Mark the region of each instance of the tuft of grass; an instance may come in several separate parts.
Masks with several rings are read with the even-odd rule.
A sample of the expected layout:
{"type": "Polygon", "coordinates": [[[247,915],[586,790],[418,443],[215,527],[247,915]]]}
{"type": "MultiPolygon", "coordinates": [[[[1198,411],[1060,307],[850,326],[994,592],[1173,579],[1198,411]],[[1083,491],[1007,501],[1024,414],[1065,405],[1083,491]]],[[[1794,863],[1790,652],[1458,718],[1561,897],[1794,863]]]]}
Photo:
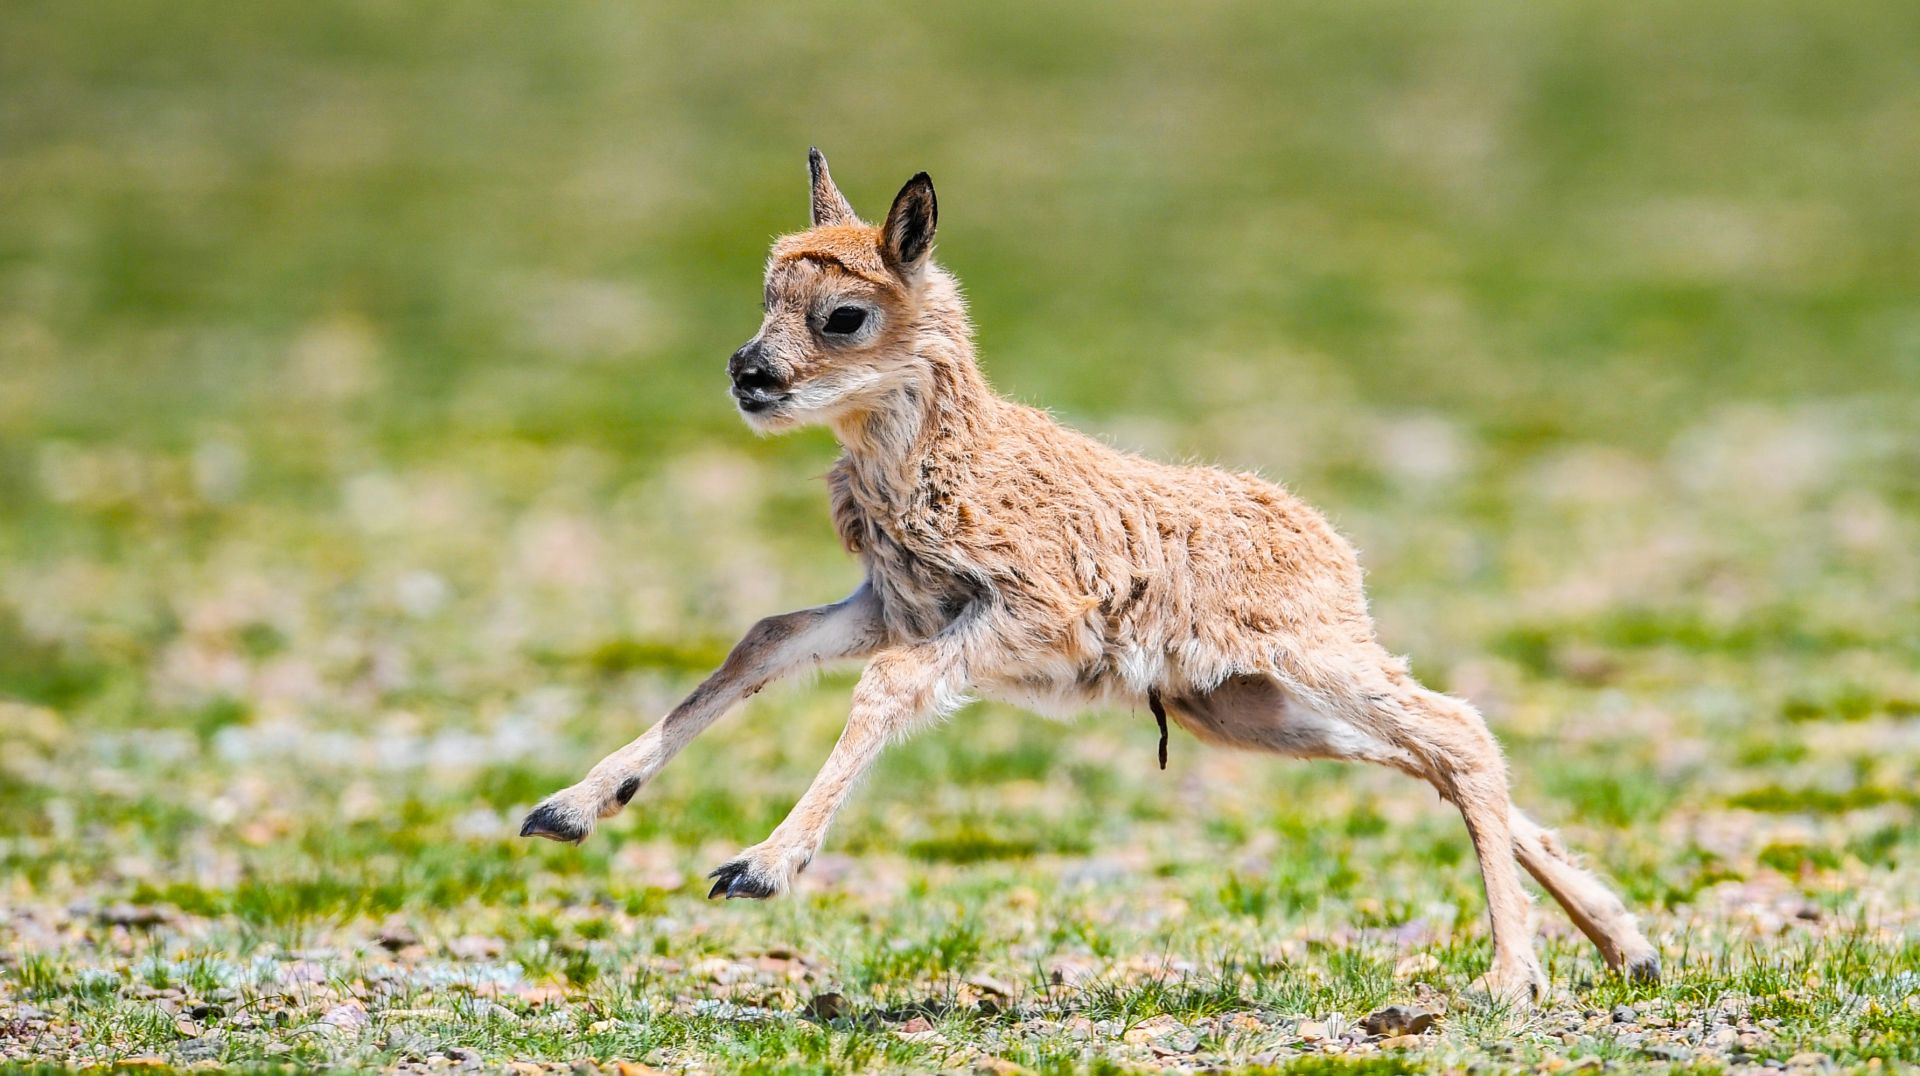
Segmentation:
{"type": "Polygon", "coordinates": [[[1285,1073],[1289,1076],[1403,1076],[1420,1071],[1411,1060],[1399,1057],[1385,1056],[1354,1058],[1323,1055],[1304,1057],[1291,1061],[1282,1067],[1268,1067],[1249,1070],[1255,1072],[1285,1073]]]}
{"type": "Polygon", "coordinates": [[[1794,695],[1782,704],[1781,715],[1786,721],[1798,723],[1833,721],[1844,722],[1858,722],[1881,716],[1896,718],[1909,718],[1920,714],[1920,700],[1884,694],[1856,685],[1847,685],[1838,689],[1818,694],[1794,695]]]}
{"type": "Polygon", "coordinates": [[[1789,787],[1770,783],[1728,797],[1727,804],[1736,808],[1773,813],[1835,814],[1893,804],[1910,807],[1920,805],[1920,793],[1911,789],[1864,784],[1838,789],[1819,786],[1789,787]]]}
{"type": "Polygon", "coordinates": [[[1129,984],[1100,981],[1087,985],[1076,1001],[1076,1010],[1095,1019],[1114,1019],[1129,1027],[1149,1018],[1166,1014],[1186,1022],[1245,1009],[1249,1003],[1242,989],[1243,968],[1238,962],[1227,959],[1205,974],[1150,978],[1144,982],[1129,984]]]}
{"type": "Polygon", "coordinates": [[[1776,842],[1766,846],[1755,856],[1758,862],[1784,874],[1799,875],[1818,870],[1835,870],[1840,864],[1839,852],[1831,848],[1791,842],[1776,842]]]}
{"type": "Polygon", "coordinates": [[[574,654],[545,653],[541,655],[549,665],[579,665],[599,675],[610,676],[641,670],[704,674],[718,667],[725,659],[731,647],[731,642],[719,640],[697,641],[643,639],[622,637],[604,640],[574,654]]]}
{"type": "Polygon", "coordinates": [[[29,636],[11,609],[0,604],[0,699],[19,700],[67,710],[76,708],[105,691],[117,673],[100,655],[66,643],[29,636]]]}
{"type": "Polygon", "coordinates": [[[908,856],[921,861],[957,864],[972,864],[1000,860],[1020,860],[1043,854],[1084,854],[1091,847],[1084,841],[1067,834],[1051,834],[1044,836],[1013,836],[994,831],[977,824],[967,824],[946,832],[917,839],[906,845],[908,856]]]}

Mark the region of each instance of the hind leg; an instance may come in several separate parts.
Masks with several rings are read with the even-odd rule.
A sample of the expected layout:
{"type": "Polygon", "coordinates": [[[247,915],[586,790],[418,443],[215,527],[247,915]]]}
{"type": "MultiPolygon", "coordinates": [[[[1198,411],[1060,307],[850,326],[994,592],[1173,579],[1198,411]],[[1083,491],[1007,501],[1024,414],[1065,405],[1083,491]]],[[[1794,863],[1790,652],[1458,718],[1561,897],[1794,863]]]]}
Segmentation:
{"type": "Polygon", "coordinates": [[[1236,676],[1205,695],[1167,700],[1170,714],[1202,740],[1302,757],[1367,761],[1391,766],[1426,780],[1461,811],[1478,858],[1488,902],[1494,951],[1492,965],[1481,984],[1493,996],[1524,1002],[1545,996],[1548,983],[1532,948],[1528,917],[1529,902],[1516,865],[1505,765],[1494,739],[1477,713],[1464,703],[1422,689],[1386,664],[1361,673],[1343,667],[1290,670],[1284,677],[1236,676]]]}
{"type": "Polygon", "coordinates": [[[1422,762],[1420,773],[1460,811],[1477,855],[1487,899],[1493,946],[1493,961],[1481,984],[1492,997],[1516,1001],[1542,1001],[1550,987],[1533,949],[1529,919],[1529,899],[1522,886],[1514,853],[1507,771],[1500,750],[1478,713],[1462,702],[1422,690],[1397,700],[1399,705],[1380,704],[1390,722],[1391,737],[1422,762]]]}
{"type": "Polygon", "coordinates": [[[1552,832],[1539,826],[1516,807],[1509,815],[1515,852],[1521,864],[1554,899],[1561,904],[1577,927],[1599,948],[1608,966],[1634,980],[1651,982],[1660,978],[1661,964],[1658,952],[1640,931],[1634,918],[1621,901],[1599,878],[1577,865],[1552,832]]]}

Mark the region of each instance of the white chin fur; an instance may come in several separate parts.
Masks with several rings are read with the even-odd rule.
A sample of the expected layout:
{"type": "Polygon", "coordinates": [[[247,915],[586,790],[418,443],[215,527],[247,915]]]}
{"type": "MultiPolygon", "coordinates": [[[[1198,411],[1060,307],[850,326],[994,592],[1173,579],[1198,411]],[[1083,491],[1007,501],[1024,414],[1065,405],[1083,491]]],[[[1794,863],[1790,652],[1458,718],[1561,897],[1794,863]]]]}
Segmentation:
{"type": "Polygon", "coordinates": [[[762,435],[776,433],[791,429],[803,424],[804,419],[796,413],[790,404],[784,404],[778,407],[759,412],[751,412],[739,408],[740,416],[753,431],[762,435]]]}
{"type": "Polygon", "coordinates": [[[853,378],[827,379],[803,384],[795,388],[781,404],[769,410],[753,413],[741,409],[740,413],[752,429],[761,434],[781,432],[809,425],[831,423],[866,396],[879,379],[875,373],[853,378]]]}

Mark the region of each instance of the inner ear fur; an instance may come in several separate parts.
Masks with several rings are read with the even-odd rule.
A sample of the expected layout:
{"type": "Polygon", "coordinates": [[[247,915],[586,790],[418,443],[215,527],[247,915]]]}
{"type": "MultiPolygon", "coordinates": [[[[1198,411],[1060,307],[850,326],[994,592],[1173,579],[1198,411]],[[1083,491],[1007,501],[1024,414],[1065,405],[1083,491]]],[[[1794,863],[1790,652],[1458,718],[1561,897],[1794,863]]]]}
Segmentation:
{"type": "Polygon", "coordinates": [[[924,266],[932,248],[937,225],[937,201],[932,181],[926,172],[920,172],[908,181],[895,198],[882,229],[882,254],[888,265],[904,279],[913,279],[924,266]]]}

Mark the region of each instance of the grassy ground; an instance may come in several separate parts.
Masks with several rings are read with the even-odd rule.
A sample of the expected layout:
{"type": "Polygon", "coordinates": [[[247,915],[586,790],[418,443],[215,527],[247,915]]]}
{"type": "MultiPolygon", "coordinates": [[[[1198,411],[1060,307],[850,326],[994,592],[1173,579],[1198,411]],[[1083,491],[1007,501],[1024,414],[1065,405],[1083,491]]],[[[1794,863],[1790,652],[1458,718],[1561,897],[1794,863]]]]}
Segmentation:
{"type": "Polygon", "coordinates": [[[1467,11],[1372,1],[1353,5],[973,5],[952,12],[720,3],[647,15],[610,5],[8,5],[0,68],[0,1056],[49,1064],[648,1065],[734,1070],[1271,1066],[1321,1072],[1496,1068],[1920,1064],[1920,85],[1920,11],[1908,3],[1490,4],[1467,11]],[[968,284],[995,383],[1129,447],[1265,470],[1325,507],[1363,548],[1384,633],[1426,679],[1480,702],[1511,749],[1520,799],[1619,882],[1663,949],[1671,974],[1657,987],[1619,983],[1550,905],[1538,917],[1557,1000],[1532,1016],[1475,1006],[1463,989],[1487,958],[1481,899],[1461,825],[1428,791],[1387,773],[1214,753],[1177,736],[1162,774],[1146,714],[1096,714],[1068,727],[981,705],[891,754],[789,901],[709,905],[698,877],[778,822],[838,732],[848,677],[769,692],[690,749],[626,814],[576,850],[516,839],[519,813],[665,710],[755,617],[850,589],[824,513],[825,437],[752,440],[722,398],[723,357],[752,330],[766,236],[799,224],[810,141],[869,213],[919,167],[941,184],[943,258],[968,284]],[[1422,1037],[1381,1039],[1355,1025],[1393,1001],[1442,1014],[1422,1037]]]}

